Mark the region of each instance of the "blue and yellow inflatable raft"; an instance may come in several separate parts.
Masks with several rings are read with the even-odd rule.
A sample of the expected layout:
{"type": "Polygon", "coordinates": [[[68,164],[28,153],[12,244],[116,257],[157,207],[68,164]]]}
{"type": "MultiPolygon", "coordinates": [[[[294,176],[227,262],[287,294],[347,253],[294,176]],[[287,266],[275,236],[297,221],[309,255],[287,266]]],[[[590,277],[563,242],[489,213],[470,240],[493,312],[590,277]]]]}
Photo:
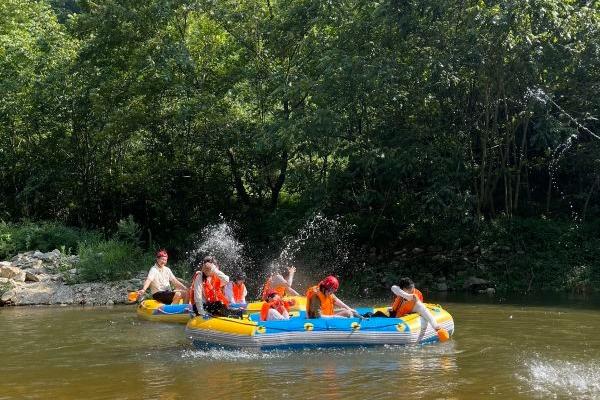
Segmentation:
{"type": "Polygon", "coordinates": [[[150,299],[141,301],[137,308],[137,314],[140,318],[151,321],[160,322],[179,323],[186,324],[190,319],[191,306],[188,304],[166,305],[157,301],[152,299],[150,299]]]}
{"type": "MultiPolygon", "coordinates": [[[[217,317],[194,317],[187,323],[186,332],[197,348],[215,347],[251,348],[264,350],[321,347],[388,345],[403,345],[435,342],[439,341],[436,331],[418,314],[410,314],[402,318],[333,318],[307,319],[304,311],[296,312],[288,321],[259,321],[259,314],[252,314],[245,320],[217,317]]],[[[452,335],[454,331],[454,322],[450,314],[438,305],[426,304],[437,322],[452,335]]],[[[386,309],[361,308],[356,311],[362,314],[386,309]]]]}
{"type": "MultiPolygon", "coordinates": [[[[137,313],[139,317],[146,320],[159,322],[180,323],[184,324],[188,322],[191,316],[191,306],[188,304],[166,305],[150,298],[141,302],[137,308],[137,313]]],[[[239,308],[244,309],[246,314],[259,313],[262,306],[262,301],[255,301],[245,304],[232,304],[230,308],[239,308]]],[[[306,298],[302,296],[296,296],[294,297],[286,297],[286,299],[295,299],[295,305],[290,309],[294,312],[306,308],[306,298]]]]}

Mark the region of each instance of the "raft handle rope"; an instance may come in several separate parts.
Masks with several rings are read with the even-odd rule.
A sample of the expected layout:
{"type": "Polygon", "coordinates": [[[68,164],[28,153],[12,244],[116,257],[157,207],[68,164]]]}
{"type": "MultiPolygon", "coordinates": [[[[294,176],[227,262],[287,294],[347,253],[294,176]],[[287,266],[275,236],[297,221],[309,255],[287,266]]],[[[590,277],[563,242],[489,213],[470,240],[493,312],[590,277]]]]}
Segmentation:
{"type": "MultiPolygon", "coordinates": [[[[216,316],[207,312],[203,313],[211,318],[220,319],[226,319],[230,322],[246,326],[254,326],[254,324],[258,328],[262,326],[270,330],[273,330],[285,332],[298,332],[298,329],[290,329],[274,327],[270,326],[266,327],[248,319],[247,321],[252,322],[253,324],[241,322],[229,317],[216,316]]],[[[403,322],[369,327],[360,327],[361,331],[369,330],[373,330],[390,327],[394,327],[400,324],[408,322],[407,320],[403,320],[403,322]]],[[[323,331],[336,331],[347,332],[352,333],[358,330],[350,327],[351,331],[344,329],[338,328],[334,328],[327,326],[323,331]]],[[[412,318],[408,320],[411,320],[415,318],[419,315],[417,314],[412,318]]]]}

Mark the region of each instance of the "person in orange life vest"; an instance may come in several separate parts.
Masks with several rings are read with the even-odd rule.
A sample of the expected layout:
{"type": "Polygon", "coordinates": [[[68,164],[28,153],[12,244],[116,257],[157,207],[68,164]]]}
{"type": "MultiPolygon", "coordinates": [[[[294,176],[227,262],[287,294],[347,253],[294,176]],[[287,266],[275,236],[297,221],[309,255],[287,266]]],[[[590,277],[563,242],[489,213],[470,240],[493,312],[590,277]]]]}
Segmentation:
{"type": "Polygon", "coordinates": [[[311,287],[306,291],[307,302],[306,306],[307,318],[320,318],[343,317],[351,317],[358,314],[355,310],[348,306],[334,295],[339,287],[339,281],[333,276],[328,276],[317,285],[311,287]],[[343,309],[336,313],[334,310],[335,305],[343,309]]]}
{"type": "Polygon", "coordinates": [[[196,315],[204,314],[204,311],[214,315],[221,315],[225,314],[224,309],[226,309],[228,302],[223,292],[223,288],[229,281],[229,277],[219,270],[213,257],[208,256],[202,261],[193,277],[189,295],[193,310],[196,315]]]}
{"type": "Polygon", "coordinates": [[[290,318],[289,313],[289,308],[295,304],[294,299],[286,301],[282,300],[278,293],[275,291],[271,291],[267,296],[267,300],[263,303],[260,316],[262,321],[273,320],[287,320],[290,318]]]}
{"type": "Polygon", "coordinates": [[[417,312],[437,331],[441,328],[434,318],[430,311],[423,305],[423,295],[415,286],[414,282],[409,278],[402,278],[400,281],[398,286],[394,285],[391,289],[396,296],[390,311],[390,317],[400,318],[410,313],[417,312]]]}
{"type": "Polygon", "coordinates": [[[284,278],[284,276],[276,271],[272,273],[264,284],[262,293],[261,298],[266,301],[266,296],[272,291],[276,291],[282,298],[288,295],[299,296],[300,294],[292,288],[293,280],[296,269],[293,265],[292,267],[287,268],[287,278],[284,278]]]}
{"type": "Polygon", "coordinates": [[[247,294],[247,289],[245,285],[246,276],[244,272],[240,271],[234,275],[232,280],[225,285],[224,292],[225,296],[230,304],[247,304],[246,298],[247,294]]]}
{"type": "Polygon", "coordinates": [[[178,304],[180,300],[187,302],[187,288],[175,277],[170,268],[166,266],[168,259],[168,253],[164,250],[160,250],[156,255],[156,262],[149,272],[141,290],[137,291],[139,296],[143,296],[147,289],[150,288],[153,299],[165,304],[178,304]],[[171,283],[180,290],[173,291],[171,287],[171,283]]]}

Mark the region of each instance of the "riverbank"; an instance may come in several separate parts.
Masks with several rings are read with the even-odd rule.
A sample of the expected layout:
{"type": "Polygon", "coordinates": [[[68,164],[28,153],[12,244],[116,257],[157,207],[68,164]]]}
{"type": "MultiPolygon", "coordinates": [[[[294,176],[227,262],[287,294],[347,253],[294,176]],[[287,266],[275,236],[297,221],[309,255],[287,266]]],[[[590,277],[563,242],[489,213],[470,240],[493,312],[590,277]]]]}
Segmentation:
{"type": "MultiPolygon", "coordinates": [[[[50,252],[32,251],[17,254],[9,260],[0,262],[0,306],[55,305],[102,305],[125,304],[127,300],[127,292],[140,289],[148,271],[142,270],[134,278],[107,282],[80,282],[79,255],[66,255],[56,249],[50,252]]],[[[419,286],[426,291],[445,292],[449,290],[464,290],[475,293],[495,294],[494,283],[475,276],[469,276],[460,283],[445,281],[429,285],[425,281],[419,282],[419,286]]],[[[407,262],[404,252],[399,258],[407,262]]],[[[389,281],[390,285],[397,282],[389,281]]]]}
{"type": "Polygon", "coordinates": [[[31,251],[18,254],[9,260],[0,262],[0,305],[103,305],[124,304],[127,300],[127,291],[140,289],[146,273],[142,271],[139,276],[130,279],[111,282],[97,282],[77,283],[79,279],[79,257],[75,255],[66,255],[56,249],[50,252],[31,251]]]}

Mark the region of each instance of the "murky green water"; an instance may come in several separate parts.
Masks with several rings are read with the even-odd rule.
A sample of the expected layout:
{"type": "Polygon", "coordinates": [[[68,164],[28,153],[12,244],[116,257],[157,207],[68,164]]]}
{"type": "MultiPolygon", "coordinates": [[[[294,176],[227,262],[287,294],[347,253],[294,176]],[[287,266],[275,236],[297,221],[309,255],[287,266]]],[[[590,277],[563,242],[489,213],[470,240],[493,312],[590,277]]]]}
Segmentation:
{"type": "Polygon", "coordinates": [[[83,398],[94,399],[137,398],[268,399],[272,398],[299,399],[320,397],[324,399],[389,399],[402,397],[471,399],[490,398],[520,399],[537,398],[600,398],[600,312],[593,306],[585,308],[444,302],[445,306],[455,318],[456,334],[450,342],[426,346],[260,353],[237,351],[195,351],[185,336],[183,326],[138,321],[133,307],[95,308],[0,308],[0,399],[25,398],[83,398]]]}

